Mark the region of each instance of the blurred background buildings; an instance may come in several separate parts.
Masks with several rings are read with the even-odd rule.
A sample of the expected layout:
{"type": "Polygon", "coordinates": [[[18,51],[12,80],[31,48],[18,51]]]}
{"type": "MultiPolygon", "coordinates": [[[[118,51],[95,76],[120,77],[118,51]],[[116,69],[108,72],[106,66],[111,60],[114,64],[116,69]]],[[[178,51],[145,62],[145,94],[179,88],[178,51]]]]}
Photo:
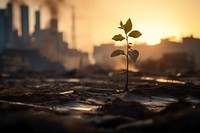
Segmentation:
{"type": "Polygon", "coordinates": [[[29,7],[26,5],[20,5],[21,23],[21,35],[19,36],[18,32],[13,26],[13,7],[12,3],[8,3],[6,9],[0,9],[0,65],[1,65],[0,69],[3,71],[32,70],[30,71],[61,71],[73,69],[78,69],[85,66],[89,65],[88,53],[81,52],[75,49],[68,49],[68,43],[63,40],[63,33],[58,31],[58,20],[55,18],[51,18],[48,28],[42,30],[40,27],[40,10],[35,11],[35,31],[30,36],[29,31],[29,7]]]}
{"type": "MultiPolygon", "coordinates": [[[[89,60],[89,54],[76,49],[76,34],[74,6],[72,9],[72,24],[71,28],[72,32],[71,36],[73,48],[69,48],[68,42],[64,41],[63,36],[63,32],[59,32],[58,27],[58,23],[59,19],[54,14],[52,8],[52,15],[47,27],[41,30],[41,8],[35,11],[34,30],[30,35],[29,8],[26,4],[20,4],[20,15],[21,35],[13,25],[14,21],[13,17],[15,13],[13,9],[13,4],[11,1],[4,9],[0,9],[0,70],[3,71],[13,72],[21,70],[34,71],[62,71],[83,68],[91,64],[89,60]]],[[[150,73],[170,73],[175,74],[181,72],[189,72],[200,71],[200,39],[192,36],[186,37],[182,37],[182,41],[178,42],[169,40],[170,38],[161,39],[159,44],[150,46],[145,43],[137,43],[133,48],[138,50],[140,53],[138,60],[135,64],[130,64],[130,70],[137,71],[142,71],[150,73]]],[[[110,55],[113,50],[126,48],[123,46],[116,46],[112,44],[102,44],[99,46],[94,46],[92,57],[94,60],[96,65],[106,69],[125,69],[125,61],[123,57],[110,58],[110,55]]]]}
{"type": "MultiPolygon", "coordinates": [[[[200,69],[200,51],[199,53],[200,45],[200,40],[199,38],[195,38],[191,35],[190,37],[184,37],[182,38],[182,42],[178,42],[170,41],[170,38],[161,39],[161,41],[159,44],[155,45],[139,44],[134,46],[133,48],[138,50],[140,53],[139,57],[136,63],[137,64],[131,64],[130,66],[131,70],[136,71],[140,70],[140,71],[157,74],[163,74],[165,73],[172,74],[199,71],[200,69]]],[[[125,63],[124,56],[121,56],[113,58],[107,58],[111,56],[110,55],[111,51],[113,51],[117,49],[124,49],[125,51],[126,46],[119,46],[117,47],[113,44],[102,44],[102,45],[94,47],[94,51],[93,53],[96,63],[105,67],[110,67],[118,69],[123,69],[125,65],[124,66],[125,63]]]]}

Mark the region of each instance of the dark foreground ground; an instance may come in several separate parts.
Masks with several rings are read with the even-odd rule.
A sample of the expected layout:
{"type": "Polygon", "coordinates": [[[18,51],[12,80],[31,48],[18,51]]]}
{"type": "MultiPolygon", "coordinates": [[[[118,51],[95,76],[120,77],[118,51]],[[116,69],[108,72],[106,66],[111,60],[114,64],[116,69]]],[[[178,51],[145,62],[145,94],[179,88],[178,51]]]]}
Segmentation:
{"type": "Polygon", "coordinates": [[[162,77],[146,75],[139,73],[134,73],[130,74],[130,81],[129,86],[130,90],[125,92],[123,90],[125,78],[124,76],[110,76],[105,72],[93,73],[73,72],[63,74],[45,73],[20,73],[9,75],[1,72],[0,89],[0,130],[6,132],[57,133],[78,133],[82,132],[93,133],[141,133],[154,132],[175,133],[200,132],[200,80],[199,75],[174,77],[162,77]]]}

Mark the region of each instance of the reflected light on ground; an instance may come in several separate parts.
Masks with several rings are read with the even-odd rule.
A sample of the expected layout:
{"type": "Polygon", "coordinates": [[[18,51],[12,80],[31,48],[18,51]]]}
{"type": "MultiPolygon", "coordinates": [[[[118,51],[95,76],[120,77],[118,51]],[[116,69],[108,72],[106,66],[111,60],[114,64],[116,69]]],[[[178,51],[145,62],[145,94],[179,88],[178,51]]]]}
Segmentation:
{"type": "Polygon", "coordinates": [[[184,81],[172,80],[160,77],[141,77],[141,80],[154,81],[162,83],[170,83],[181,84],[185,84],[185,82],[184,81]]]}
{"type": "Polygon", "coordinates": [[[157,82],[166,83],[172,83],[181,84],[185,84],[185,82],[181,81],[174,80],[170,80],[161,78],[156,79],[157,82]]]}
{"type": "Polygon", "coordinates": [[[63,94],[62,95],[66,94],[70,94],[74,92],[73,90],[69,90],[69,91],[60,92],[59,94],[63,94]]]}
{"type": "Polygon", "coordinates": [[[94,111],[98,108],[100,108],[98,106],[86,105],[87,104],[75,103],[71,103],[67,105],[61,105],[53,108],[55,109],[55,110],[63,112],[71,110],[82,111],[94,111]]]}
{"type": "Polygon", "coordinates": [[[45,79],[46,82],[71,82],[76,83],[80,82],[80,79],[75,78],[65,79],[52,79],[48,78],[50,79],[45,79]]]}

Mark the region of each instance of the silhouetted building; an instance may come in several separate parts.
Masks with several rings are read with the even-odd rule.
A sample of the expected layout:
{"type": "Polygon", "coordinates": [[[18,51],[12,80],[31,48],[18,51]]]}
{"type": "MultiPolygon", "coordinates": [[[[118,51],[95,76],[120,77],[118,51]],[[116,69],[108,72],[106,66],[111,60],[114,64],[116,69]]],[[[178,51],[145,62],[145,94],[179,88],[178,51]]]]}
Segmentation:
{"type": "Polygon", "coordinates": [[[37,40],[37,41],[41,40],[41,34],[40,36],[41,31],[40,26],[40,10],[36,10],[38,11],[35,11],[35,22],[34,31],[31,37],[31,41],[33,41],[33,42],[37,40]]]}
{"type": "Polygon", "coordinates": [[[6,41],[5,38],[6,40],[6,34],[5,36],[6,31],[5,26],[6,28],[6,21],[5,10],[1,9],[0,10],[0,52],[4,49],[6,41]]]}
{"type": "Polygon", "coordinates": [[[86,66],[90,64],[89,62],[88,53],[84,53],[75,49],[68,49],[68,43],[63,40],[63,33],[58,31],[58,19],[51,19],[49,23],[50,24],[48,28],[41,30],[40,27],[40,11],[35,11],[35,30],[31,36],[29,33],[29,9],[27,5],[20,5],[21,25],[21,34],[20,38],[18,35],[18,31],[14,29],[12,23],[13,23],[12,4],[10,2],[5,10],[0,10],[0,66],[2,71],[15,71],[22,70],[45,71],[49,70],[54,71],[59,71],[57,70],[63,71],[65,65],[65,69],[78,69],[86,66]]]}
{"type": "MultiPolygon", "coordinates": [[[[132,64],[135,65],[140,69],[146,71],[154,72],[173,71],[180,71],[182,72],[187,70],[187,71],[191,70],[192,71],[200,71],[200,51],[199,53],[200,45],[200,40],[199,38],[195,38],[191,37],[187,37],[183,38],[183,42],[181,43],[172,41],[168,38],[166,39],[162,39],[160,43],[156,45],[152,46],[146,45],[147,44],[135,45],[134,44],[133,49],[137,49],[140,53],[136,63],[132,64]],[[169,64],[171,63],[172,65],[169,64]]],[[[120,68],[119,66],[123,66],[121,68],[125,68],[124,65],[126,63],[124,57],[122,56],[115,57],[111,59],[110,54],[115,50],[120,49],[125,50],[126,45],[119,47],[120,46],[115,46],[112,44],[101,44],[103,45],[94,47],[94,51],[93,54],[95,61],[97,65],[110,66],[113,68],[120,68]]],[[[131,60],[130,63],[132,62],[131,60]]]]}
{"type": "Polygon", "coordinates": [[[28,6],[26,5],[21,5],[21,25],[22,35],[22,39],[23,43],[28,43],[29,41],[29,15],[28,6]]]}
{"type": "Polygon", "coordinates": [[[73,5],[71,9],[72,9],[72,23],[71,27],[72,33],[71,38],[72,36],[71,41],[72,39],[72,44],[73,48],[76,48],[76,32],[75,34],[76,30],[75,17],[75,8],[73,5]]]}
{"type": "Polygon", "coordinates": [[[51,19],[50,22],[50,30],[51,28],[52,32],[56,32],[54,33],[58,32],[58,20],[56,19],[51,19]]]}
{"type": "Polygon", "coordinates": [[[35,32],[36,36],[39,36],[40,30],[40,11],[36,11],[35,14],[35,32]]]}
{"type": "Polygon", "coordinates": [[[0,55],[0,63],[2,67],[1,69],[2,69],[1,71],[11,72],[20,71],[64,71],[65,69],[62,64],[58,63],[54,63],[50,61],[46,58],[40,55],[38,51],[39,50],[22,50],[8,49],[4,51],[0,55]]]}
{"type": "Polygon", "coordinates": [[[192,34],[190,37],[184,37],[182,40],[182,44],[185,45],[189,45],[187,46],[192,45],[198,45],[199,48],[200,46],[200,39],[198,38],[194,38],[192,34]]]}
{"type": "Polygon", "coordinates": [[[0,9],[0,51],[1,51],[6,48],[15,48],[15,46],[14,45],[17,34],[16,30],[14,30],[13,25],[13,7],[12,3],[8,3],[6,9],[0,9]]]}
{"type": "Polygon", "coordinates": [[[13,32],[13,7],[12,3],[8,3],[7,5],[6,12],[6,39],[5,37],[6,41],[6,47],[9,48],[14,48],[13,32]]]}
{"type": "MultiPolygon", "coordinates": [[[[34,32],[31,40],[32,40],[31,44],[32,48],[38,49],[41,52],[39,53],[53,62],[62,62],[66,69],[78,69],[86,66],[90,64],[88,56],[88,53],[84,53],[79,51],[75,49],[69,49],[68,47],[68,43],[64,42],[63,39],[63,33],[58,31],[58,20],[56,19],[51,19],[49,28],[43,30],[39,30],[39,33],[34,32]]],[[[37,21],[36,24],[37,26],[37,21]]]]}
{"type": "Polygon", "coordinates": [[[200,38],[195,38],[191,35],[190,37],[184,37],[182,43],[185,50],[186,51],[188,52],[195,57],[196,66],[197,67],[195,68],[200,70],[200,50],[199,52],[200,48],[200,38]]]}
{"type": "Polygon", "coordinates": [[[167,53],[163,54],[163,56],[160,60],[160,68],[161,72],[164,72],[170,74],[175,74],[179,73],[190,72],[195,70],[195,66],[194,57],[185,52],[179,52],[175,53],[167,53]]]}

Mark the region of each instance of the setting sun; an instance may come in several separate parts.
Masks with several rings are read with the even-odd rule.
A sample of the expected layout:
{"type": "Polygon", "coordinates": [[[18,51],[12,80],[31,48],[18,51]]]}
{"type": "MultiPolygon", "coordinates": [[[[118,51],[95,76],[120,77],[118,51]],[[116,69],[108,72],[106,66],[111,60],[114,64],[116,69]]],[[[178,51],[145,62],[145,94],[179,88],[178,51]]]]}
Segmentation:
{"type": "Polygon", "coordinates": [[[159,43],[161,38],[171,37],[173,35],[179,35],[179,33],[177,31],[176,23],[172,23],[174,22],[171,20],[167,20],[163,21],[164,19],[161,12],[156,14],[151,14],[150,17],[148,13],[146,16],[143,16],[143,19],[147,21],[143,21],[138,25],[138,29],[140,29],[141,30],[143,34],[140,39],[140,41],[145,42],[149,45],[154,45],[159,43]]]}
{"type": "Polygon", "coordinates": [[[141,23],[139,27],[137,28],[141,30],[143,34],[139,40],[143,42],[145,42],[149,45],[154,45],[159,43],[161,38],[169,37],[170,35],[170,33],[174,33],[174,27],[168,22],[161,22],[157,21],[153,22],[148,21],[144,23],[141,23]]]}

